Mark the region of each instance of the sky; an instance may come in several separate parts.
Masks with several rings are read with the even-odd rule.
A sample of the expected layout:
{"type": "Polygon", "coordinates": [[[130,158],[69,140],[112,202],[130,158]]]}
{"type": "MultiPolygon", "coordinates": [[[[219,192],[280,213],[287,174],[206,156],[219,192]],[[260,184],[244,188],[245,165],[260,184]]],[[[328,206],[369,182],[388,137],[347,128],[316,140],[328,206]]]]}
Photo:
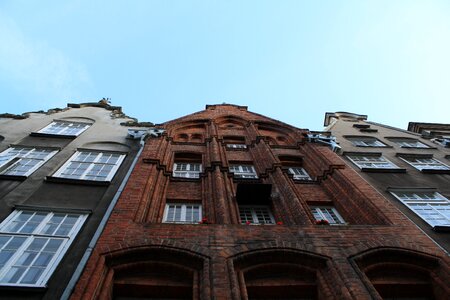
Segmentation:
{"type": "Polygon", "coordinates": [[[450,1],[416,0],[295,1],[207,0],[120,1],[0,0],[0,112],[19,113],[65,107],[69,103],[95,102],[110,97],[112,105],[122,106],[125,113],[142,121],[161,123],[204,109],[206,104],[228,103],[248,106],[249,110],[301,128],[322,131],[325,112],[344,111],[368,115],[368,120],[406,129],[409,121],[450,123],[450,1]]]}

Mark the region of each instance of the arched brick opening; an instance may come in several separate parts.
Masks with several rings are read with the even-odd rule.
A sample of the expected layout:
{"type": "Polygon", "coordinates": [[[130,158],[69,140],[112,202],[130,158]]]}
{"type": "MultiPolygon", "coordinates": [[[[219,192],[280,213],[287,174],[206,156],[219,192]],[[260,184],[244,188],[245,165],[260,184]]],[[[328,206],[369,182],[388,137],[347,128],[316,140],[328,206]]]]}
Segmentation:
{"type": "Polygon", "coordinates": [[[379,248],[369,250],[363,253],[356,255],[352,259],[359,271],[363,281],[374,299],[415,299],[419,300],[446,299],[450,294],[449,279],[449,266],[440,258],[412,250],[396,248],[379,248]]]}
{"type": "Polygon", "coordinates": [[[207,261],[204,257],[188,251],[174,248],[164,247],[140,247],[138,248],[126,249],[111,254],[105,257],[105,263],[107,267],[107,271],[99,293],[96,298],[105,299],[205,299],[209,298],[208,285],[208,270],[207,272],[208,265],[207,261]]]}
{"type": "Polygon", "coordinates": [[[234,298],[247,300],[258,299],[335,299],[326,283],[324,271],[326,268],[328,259],[327,257],[293,249],[267,249],[248,252],[235,256],[232,261],[232,267],[235,274],[234,291],[234,298]]]}

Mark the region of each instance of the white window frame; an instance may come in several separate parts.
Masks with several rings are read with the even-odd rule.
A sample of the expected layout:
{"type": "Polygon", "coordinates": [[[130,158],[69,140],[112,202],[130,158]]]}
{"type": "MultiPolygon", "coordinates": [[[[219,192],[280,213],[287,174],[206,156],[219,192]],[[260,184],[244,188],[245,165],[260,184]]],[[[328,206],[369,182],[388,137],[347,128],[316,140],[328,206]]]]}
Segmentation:
{"type": "Polygon", "coordinates": [[[80,122],[76,122],[61,120],[55,120],[45,127],[39,130],[38,133],[53,135],[63,135],[74,136],[78,136],[90,127],[92,124],[80,122]],[[76,126],[80,126],[78,125],[83,125],[83,127],[79,127],[77,132],[73,134],[68,134],[66,133],[70,127],[76,126]],[[61,127],[62,127],[59,131],[55,132],[51,131],[51,128],[57,124],[61,127]]]}
{"type": "Polygon", "coordinates": [[[346,224],[345,220],[342,217],[336,209],[335,207],[331,206],[311,206],[310,208],[313,215],[316,221],[324,220],[328,221],[329,225],[339,225],[346,224]]]}
{"type": "Polygon", "coordinates": [[[74,153],[64,165],[59,168],[57,172],[52,176],[56,177],[65,178],[77,180],[85,180],[102,181],[106,182],[111,181],[124,159],[126,155],[119,153],[107,151],[89,150],[79,150],[74,153]],[[89,174],[90,176],[89,172],[96,166],[101,165],[108,165],[110,164],[100,162],[103,156],[111,154],[115,154],[119,155],[117,160],[114,164],[112,168],[104,179],[104,180],[86,178],[89,174]],[[85,171],[80,175],[76,178],[70,177],[64,174],[64,173],[72,163],[89,163],[89,165],[85,171]],[[76,161],[83,153],[94,153],[96,156],[94,161],[90,162],[76,161]]]}
{"type": "Polygon", "coordinates": [[[230,173],[233,173],[234,178],[254,179],[258,179],[258,176],[255,169],[253,165],[245,165],[235,164],[231,164],[229,167],[230,173]]]}
{"type": "Polygon", "coordinates": [[[250,222],[250,224],[255,225],[274,225],[275,223],[275,219],[273,215],[269,206],[267,205],[238,205],[239,211],[240,220],[241,224],[247,224],[247,222],[250,222]],[[249,220],[246,215],[244,220],[244,217],[243,219],[244,214],[244,210],[246,210],[251,213],[251,217],[249,220]],[[268,219],[264,217],[263,218],[259,218],[258,216],[261,212],[266,214],[268,218],[268,219]]]}
{"type": "MultiPolygon", "coordinates": [[[[0,225],[0,237],[10,237],[9,241],[16,237],[26,238],[25,240],[6,261],[2,268],[0,266],[0,286],[17,286],[44,287],[49,278],[57,267],[62,258],[80,230],[88,215],[77,213],[57,212],[26,210],[14,210],[0,225]],[[44,271],[38,276],[35,283],[28,283],[6,282],[5,277],[11,269],[23,259],[23,254],[30,253],[28,246],[37,239],[47,239],[47,243],[53,240],[63,240],[54,253],[53,257],[49,260],[46,266],[38,265],[30,265],[36,262],[42,252],[43,248],[37,251],[38,255],[30,261],[28,267],[23,265],[26,270],[20,277],[20,280],[24,279],[27,271],[36,266],[45,267],[44,271]],[[66,219],[68,215],[79,216],[68,233],[64,235],[46,234],[41,232],[51,223],[49,222],[55,214],[64,214],[66,219]],[[7,229],[25,212],[35,214],[39,213],[46,214],[43,220],[35,224],[39,224],[29,233],[23,233],[19,231],[12,231],[7,229]]],[[[5,250],[5,245],[0,245],[0,251],[5,250]]],[[[61,226],[62,222],[58,223],[57,227],[61,226]]]]}
{"type": "Polygon", "coordinates": [[[178,163],[174,163],[172,176],[174,177],[183,178],[192,178],[196,179],[200,178],[200,174],[202,171],[202,167],[201,163],[194,163],[180,162],[176,162],[178,163]]]}
{"type": "Polygon", "coordinates": [[[450,227],[450,200],[439,193],[434,191],[407,190],[405,191],[390,191],[391,194],[411,210],[418,216],[428,224],[433,227],[440,226],[450,227]],[[438,217],[438,219],[429,214],[424,214],[423,211],[425,209],[433,213],[433,215],[438,217]],[[441,211],[448,211],[447,215],[441,211]]]}
{"type": "Polygon", "coordinates": [[[289,173],[293,175],[293,179],[298,180],[312,180],[310,176],[303,167],[289,167],[288,170],[289,173]]]}
{"type": "Polygon", "coordinates": [[[247,149],[247,145],[246,144],[242,144],[228,143],[230,144],[226,144],[226,147],[229,149],[247,149]]]}
{"type": "Polygon", "coordinates": [[[347,138],[354,146],[361,147],[387,147],[387,145],[376,138],[374,137],[347,137],[347,138]]]}
{"type": "Polygon", "coordinates": [[[195,224],[199,223],[202,219],[202,206],[201,204],[193,203],[174,203],[170,202],[172,203],[166,203],[163,219],[163,223],[174,223],[191,224],[195,224]],[[171,206],[179,206],[181,211],[180,212],[180,220],[168,220],[169,212],[171,206]],[[187,215],[186,214],[187,210],[187,206],[192,206],[193,208],[198,210],[198,220],[194,220],[190,221],[186,220],[187,215]]]}
{"type": "Polygon", "coordinates": [[[449,166],[433,158],[416,157],[412,156],[399,156],[400,158],[401,159],[418,170],[421,171],[425,169],[426,170],[450,170],[449,166]]]}
{"type": "Polygon", "coordinates": [[[18,146],[11,146],[11,147],[0,153],[0,175],[17,176],[29,176],[46,162],[58,152],[58,150],[46,148],[38,148],[18,146]],[[22,175],[9,174],[7,173],[13,171],[15,167],[20,167],[25,160],[30,160],[35,161],[35,164],[30,167],[27,172],[22,175]],[[32,156],[39,152],[44,150],[49,151],[47,155],[41,158],[33,158],[32,156]],[[25,153],[18,153],[14,155],[10,155],[8,154],[16,149],[25,153]]]}
{"type": "Polygon", "coordinates": [[[357,154],[348,154],[345,156],[357,166],[362,169],[364,168],[371,169],[399,169],[399,167],[381,155],[377,155],[357,154]],[[355,158],[363,158],[363,160],[359,160],[355,158]]]}
{"type": "Polygon", "coordinates": [[[402,138],[398,137],[400,138],[389,138],[389,140],[393,142],[402,148],[430,148],[429,146],[425,144],[418,140],[410,138],[402,138]]]}

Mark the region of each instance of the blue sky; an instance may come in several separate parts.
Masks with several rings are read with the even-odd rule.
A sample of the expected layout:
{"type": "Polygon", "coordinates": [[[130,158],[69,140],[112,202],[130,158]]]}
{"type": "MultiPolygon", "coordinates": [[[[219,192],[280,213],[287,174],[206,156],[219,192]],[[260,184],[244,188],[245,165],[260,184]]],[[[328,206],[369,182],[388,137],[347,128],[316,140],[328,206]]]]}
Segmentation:
{"type": "Polygon", "coordinates": [[[110,96],[113,105],[121,105],[127,114],[140,120],[160,123],[203,109],[206,104],[227,103],[247,105],[250,110],[302,128],[321,131],[325,111],[347,111],[369,115],[369,119],[405,129],[409,121],[450,123],[450,1],[415,0],[337,1],[224,1],[190,1],[186,0],[142,1],[51,1],[1,0],[0,5],[0,112],[18,113],[65,106],[69,102],[91,102],[110,96]]]}

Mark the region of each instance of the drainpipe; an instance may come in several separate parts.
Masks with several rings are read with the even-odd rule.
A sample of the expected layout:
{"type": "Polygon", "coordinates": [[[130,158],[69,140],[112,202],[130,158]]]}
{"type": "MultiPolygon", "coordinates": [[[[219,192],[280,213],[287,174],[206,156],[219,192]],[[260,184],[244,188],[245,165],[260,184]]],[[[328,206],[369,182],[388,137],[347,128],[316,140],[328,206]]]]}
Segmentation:
{"type": "Polygon", "coordinates": [[[101,234],[102,233],[111,214],[121,194],[124,189],[135,166],[144,148],[145,143],[144,140],[149,132],[142,133],[136,136],[137,131],[132,132],[129,129],[129,133],[132,138],[140,138],[140,148],[122,182],[109,205],[98,227],[85,252],[83,256],[71,278],[62,295],[60,299],[63,300],[67,300],[71,296],[72,292],[84,269],[101,234]]]}

